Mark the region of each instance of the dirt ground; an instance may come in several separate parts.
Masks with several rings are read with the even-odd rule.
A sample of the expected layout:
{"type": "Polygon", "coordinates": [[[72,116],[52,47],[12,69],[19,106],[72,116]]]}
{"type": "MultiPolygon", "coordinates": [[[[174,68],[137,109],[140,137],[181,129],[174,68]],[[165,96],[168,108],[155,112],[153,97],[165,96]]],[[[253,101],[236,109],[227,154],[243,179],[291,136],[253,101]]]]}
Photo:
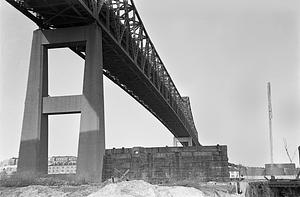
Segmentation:
{"type": "Polygon", "coordinates": [[[177,185],[152,185],[144,181],[138,180],[134,180],[132,181],[125,181],[117,183],[108,183],[100,185],[93,185],[71,186],[49,186],[33,185],[25,187],[0,187],[0,196],[11,197],[32,197],[36,196],[41,197],[80,197],[84,196],[95,197],[184,197],[182,196],[197,197],[242,197],[245,195],[241,194],[242,195],[235,194],[229,189],[228,184],[214,183],[200,183],[202,184],[181,183],[177,185]]]}

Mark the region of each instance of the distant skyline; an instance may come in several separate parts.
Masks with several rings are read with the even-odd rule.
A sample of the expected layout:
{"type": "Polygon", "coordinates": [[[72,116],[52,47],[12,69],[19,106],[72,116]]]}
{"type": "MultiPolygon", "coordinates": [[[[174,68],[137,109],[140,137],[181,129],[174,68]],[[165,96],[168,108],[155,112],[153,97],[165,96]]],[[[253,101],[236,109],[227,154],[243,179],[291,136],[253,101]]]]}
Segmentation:
{"type": "MultiPolygon", "coordinates": [[[[268,127],[267,82],[271,81],[272,87],[274,155],[274,161],[278,163],[290,162],[285,152],[283,141],[285,138],[292,156],[300,143],[300,44],[299,40],[300,30],[300,2],[296,0],[213,0],[209,1],[201,0],[182,1],[164,0],[134,0],[135,4],[150,37],[181,95],[190,97],[192,110],[201,145],[227,145],[229,162],[251,166],[262,166],[270,161],[268,127]]],[[[0,161],[18,155],[22,123],[30,53],[32,32],[37,26],[5,1],[0,1],[0,8],[0,161]]],[[[156,118],[126,93],[105,77],[105,108],[106,148],[144,146],[172,146],[173,136],[156,118]]],[[[49,57],[49,65],[50,95],[59,95],[80,94],[82,88],[83,60],[67,49],[50,50],[49,57]]],[[[78,140],[80,115],[50,116],[49,155],[76,155],[78,140]]],[[[293,160],[299,166],[298,151],[293,160]]]]}

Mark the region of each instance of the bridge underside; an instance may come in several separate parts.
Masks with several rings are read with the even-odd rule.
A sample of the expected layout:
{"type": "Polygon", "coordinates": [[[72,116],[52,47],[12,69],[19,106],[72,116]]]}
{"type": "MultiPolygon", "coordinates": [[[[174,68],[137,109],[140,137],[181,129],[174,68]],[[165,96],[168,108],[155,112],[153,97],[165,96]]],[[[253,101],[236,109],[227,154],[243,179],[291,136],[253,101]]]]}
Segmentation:
{"type": "MultiPolygon", "coordinates": [[[[99,76],[102,80],[102,73],[124,90],[162,122],[183,145],[190,145],[199,146],[198,135],[194,122],[188,97],[181,97],[173,82],[156,51],[145,29],[132,1],[122,0],[102,0],[96,1],[86,0],[5,0],[8,2],[36,23],[41,29],[42,35],[55,34],[55,39],[60,39],[60,32],[70,32],[62,33],[60,42],[51,43],[47,47],[53,48],[68,47],[86,61],[95,60],[91,64],[94,70],[101,69],[99,76]],[[95,46],[101,45],[101,49],[96,49],[92,53],[83,39],[68,41],[68,35],[73,35],[72,31],[77,31],[76,29],[88,28],[97,26],[102,37],[94,37],[95,46]],[[188,142],[179,140],[188,138],[188,142]]],[[[26,100],[30,101],[25,106],[22,134],[22,141],[28,141],[27,137],[32,135],[34,129],[34,138],[39,140],[31,148],[43,145],[48,139],[40,132],[47,127],[47,123],[43,124],[43,116],[46,120],[48,115],[60,113],[83,113],[85,106],[88,112],[90,106],[81,104],[85,97],[85,88],[82,96],[76,96],[68,98],[48,98],[48,92],[41,92],[36,97],[37,107],[40,111],[35,113],[42,115],[37,119],[30,119],[26,124],[26,110],[34,108],[30,107],[31,98],[30,91],[34,92],[34,88],[38,88],[41,84],[34,86],[32,90],[27,90],[26,100]],[[66,111],[50,106],[52,102],[62,103],[67,100],[74,107],[66,107],[66,111]],[[36,121],[36,128],[30,121],[36,121]],[[27,129],[29,134],[23,132],[27,129]]],[[[83,140],[84,148],[79,144],[79,170],[83,169],[81,174],[85,177],[94,179],[92,174],[98,174],[101,170],[96,166],[102,166],[102,159],[90,157],[93,161],[101,162],[94,166],[87,163],[88,159],[81,155],[88,155],[91,151],[93,156],[99,150],[102,156],[104,141],[100,143],[101,148],[95,145],[86,146],[91,141],[99,141],[99,136],[104,137],[104,116],[102,116],[103,109],[99,109],[97,116],[82,116],[88,127],[89,118],[93,122],[96,117],[102,119],[94,127],[96,132],[83,140]]],[[[37,151],[33,159],[34,163],[21,152],[30,150],[23,147],[21,141],[20,152],[20,163],[25,160],[37,170],[41,172],[45,171],[45,157],[48,147],[39,147],[41,152],[37,151]],[[42,155],[43,161],[37,159],[42,155]]],[[[98,86],[92,83],[93,79],[88,79],[90,75],[84,75],[84,81],[94,88],[98,86]]],[[[101,81],[98,90],[93,89],[94,92],[103,93],[101,81]]],[[[103,105],[103,99],[100,98],[100,104],[93,104],[98,107],[103,105]]],[[[31,60],[37,56],[32,52],[31,60]]],[[[28,85],[30,88],[30,73],[28,85]]]]}
{"type": "MultiPolygon", "coordinates": [[[[6,0],[12,5],[32,20],[43,29],[61,28],[86,25],[94,23],[101,27],[103,35],[103,71],[106,76],[132,96],[162,122],[173,134],[176,138],[191,137],[193,145],[199,145],[198,136],[193,120],[189,100],[183,100],[178,92],[166,70],[162,70],[163,65],[157,65],[153,66],[151,63],[152,59],[156,59],[160,60],[160,58],[150,56],[146,53],[153,53],[157,56],[155,48],[151,48],[153,42],[141,39],[141,44],[134,39],[139,38],[132,35],[139,32],[132,29],[144,28],[132,0],[131,6],[126,0],[118,0],[94,1],[97,2],[94,6],[93,1],[85,0],[22,0],[6,0]],[[138,26],[132,25],[139,22],[138,26]],[[95,11],[98,18],[95,18],[95,11]]],[[[85,46],[74,45],[69,48],[85,59],[85,46]]],[[[143,37],[148,37],[147,32],[143,29],[140,32],[143,37]]]]}

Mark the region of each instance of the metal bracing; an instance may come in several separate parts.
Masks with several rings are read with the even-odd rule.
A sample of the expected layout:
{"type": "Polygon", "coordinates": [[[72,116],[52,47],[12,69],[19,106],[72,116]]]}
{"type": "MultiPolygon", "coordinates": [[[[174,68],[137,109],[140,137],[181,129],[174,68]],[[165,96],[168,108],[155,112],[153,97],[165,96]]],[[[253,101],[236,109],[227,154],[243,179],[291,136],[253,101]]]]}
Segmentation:
{"type": "Polygon", "coordinates": [[[142,54],[140,66],[141,69],[147,77],[151,79],[151,73],[156,72],[157,77],[157,81],[153,80],[153,75],[151,81],[155,87],[159,87],[158,90],[181,119],[187,128],[192,127],[192,129],[195,129],[192,122],[185,120],[188,118],[183,114],[187,114],[184,106],[184,102],[179,93],[173,82],[156,51],[154,46],[150,39],[136,10],[132,1],[129,2],[125,0],[126,1],[107,1],[109,7],[111,7],[114,12],[115,16],[114,16],[116,26],[115,25],[115,30],[109,30],[112,32],[116,32],[116,38],[121,44],[125,30],[125,29],[129,29],[131,36],[134,40],[135,44],[131,45],[134,52],[132,57],[138,64],[138,55],[142,54]],[[124,26],[123,31],[120,38],[120,26],[124,26]],[[160,65],[159,69],[156,68],[156,65],[160,65]],[[158,86],[161,82],[163,86],[158,86]],[[129,18],[130,14],[132,17],[129,18]]]}
{"type": "MultiPolygon", "coordinates": [[[[6,0],[42,28],[58,28],[63,27],[85,25],[95,22],[104,30],[104,36],[107,35],[110,39],[115,41],[118,46],[137,66],[139,70],[150,83],[160,96],[164,99],[166,104],[172,109],[188,133],[194,139],[194,143],[199,145],[196,129],[193,120],[189,100],[182,98],[156,50],[146,30],[134,4],[133,0],[41,0],[6,0]]],[[[135,94],[135,90],[130,89],[113,73],[109,69],[105,69],[103,73],[108,77],[144,106],[169,128],[165,120],[160,117],[160,114],[153,110],[148,105],[141,97],[135,94]]],[[[79,55],[84,58],[84,48],[78,48],[74,47],[70,48],[79,55]]],[[[113,50],[118,50],[112,45],[113,50]]]]}

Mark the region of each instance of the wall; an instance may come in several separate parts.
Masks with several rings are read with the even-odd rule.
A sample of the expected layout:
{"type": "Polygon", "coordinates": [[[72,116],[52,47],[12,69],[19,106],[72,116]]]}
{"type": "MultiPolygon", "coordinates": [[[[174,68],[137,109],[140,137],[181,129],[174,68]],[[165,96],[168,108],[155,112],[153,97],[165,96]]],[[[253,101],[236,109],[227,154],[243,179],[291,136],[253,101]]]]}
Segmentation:
{"type": "Polygon", "coordinates": [[[147,148],[137,147],[130,149],[126,148],[118,149],[110,149],[106,151],[104,159],[103,178],[105,180],[114,177],[119,177],[129,169],[127,176],[130,179],[142,179],[152,183],[163,183],[173,181],[192,179],[196,179],[200,181],[224,181],[229,180],[227,148],[226,146],[200,146],[198,147],[169,147],[147,148]]]}
{"type": "Polygon", "coordinates": [[[297,171],[294,163],[283,163],[279,164],[275,163],[273,164],[265,164],[266,174],[267,175],[296,175],[297,171]]]}

